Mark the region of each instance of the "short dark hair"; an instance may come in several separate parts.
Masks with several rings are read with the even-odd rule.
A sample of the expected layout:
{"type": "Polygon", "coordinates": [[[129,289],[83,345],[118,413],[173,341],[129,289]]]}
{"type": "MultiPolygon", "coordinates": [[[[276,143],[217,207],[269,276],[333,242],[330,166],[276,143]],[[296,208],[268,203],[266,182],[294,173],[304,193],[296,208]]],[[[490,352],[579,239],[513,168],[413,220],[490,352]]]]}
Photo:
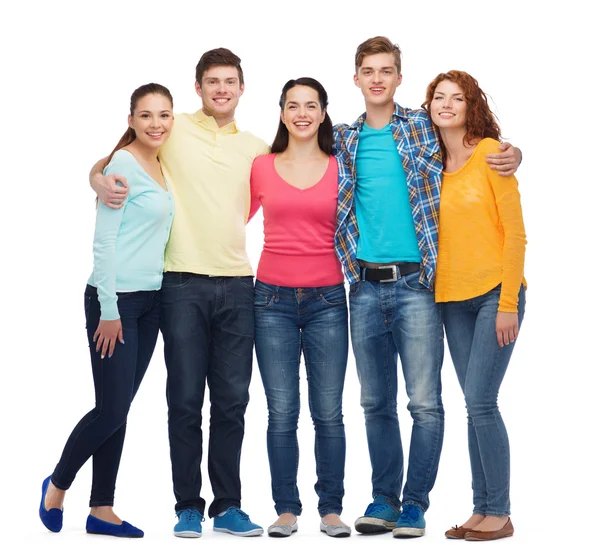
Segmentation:
{"type": "Polygon", "coordinates": [[[401,73],[401,52],[399,46],[391,42],[389,38],[382,36],[376,36],[365,41],[358,46],[355,56],[355,71],[357,73],[365,57],[370,55],[382,53],[388,53],[393,54],[396,67],[399,74],[401,73]]]}
{"type": "MultiPolygon", "coordinates": [[[[315,79],[307,77],[301,77],[301,78],[289,80],[283,87],[279,102],[279,105],[282,111],[284,110],[287,92],[295,86],[306,86],[312,88],[318,93],[319,101],[322,110],[325,111],[328,105],[328,95],[322,84],[315,79]]],[[[318,131],[318,143],[321,150],[328,155],[332,155],[333,141],[333,125],[330,117],[327,112],[323,121],[320,125],[318,131]]],[[[282,152],[287,148],[289,141],[289,133],[285,125],[280,118],[277,132],[271,148],[271,153],[277,153],[282,152]]]]}
{"type": "Polygon", "coordinates": [[[243,72],[241,66],[241,59],[231,51],[225,48],[217,48],[205,52],[200,59],[196,67],[196,80],[201,86],[204,73],[211,68],[217,66],[231,66],[237,69],[239,77],[240,85],[244,84],[243,72]]]}

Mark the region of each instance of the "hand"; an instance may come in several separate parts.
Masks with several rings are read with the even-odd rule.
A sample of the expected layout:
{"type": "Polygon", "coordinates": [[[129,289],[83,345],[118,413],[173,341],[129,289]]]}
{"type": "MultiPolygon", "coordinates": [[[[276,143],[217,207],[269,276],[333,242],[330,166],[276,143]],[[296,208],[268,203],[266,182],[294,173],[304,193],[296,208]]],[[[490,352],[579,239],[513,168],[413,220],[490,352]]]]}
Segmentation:
{"type": "Polygon", "coordinates": [[[98,174],[92,179],[91,184],[99,199],[105,206],[115,209],[121,209],[128,194],[128,186],[126,178],[120,175],[114,174],[106,175],[98,174]]]}
{"type": "Polygon", "coordinates": [[[518,331],[519,327],[518,322],[518,313],[504,312],[498,311],[496,322],[496,331],[498,343],[501,348],[515,341],[518,335],[518,331]]]}
{"type": "Polygon", "coordinates": [[[93,342],[96,342],[96,352],[101,351],[101,358],[104,359],[108,350],[108,358],[112,357],[115,347],[117,337],[121,343],[124,344],[121,320],[117,319],[118,320],[100,320],[98,327],[93,337],[93,342]]]}
{"type": "Polygon", "coordinates": [[[491,169],[500,171],[497,173],[501,176],[510,176],[515,173],[522,159],[522,154],[520,149],[516,148],[509,143],[507,142],[499,144],[500,153],[491,154],[487,155],[486,160],[491,169]]]}

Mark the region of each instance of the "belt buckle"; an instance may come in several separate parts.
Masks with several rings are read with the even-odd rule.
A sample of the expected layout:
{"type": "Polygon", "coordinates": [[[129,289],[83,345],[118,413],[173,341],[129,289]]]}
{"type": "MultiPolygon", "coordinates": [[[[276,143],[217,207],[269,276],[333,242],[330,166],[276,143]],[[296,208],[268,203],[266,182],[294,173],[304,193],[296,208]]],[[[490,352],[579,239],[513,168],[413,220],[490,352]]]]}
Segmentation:
{"type": "Polygon", "coordinates": [[[382,282],[396,282],[398,279],[398,270],[397,265],[390,265],[386,266],[381,266],[376,269],[392,269],[392,278],[388,279],[383,279],[379,281],[382,282]]]}

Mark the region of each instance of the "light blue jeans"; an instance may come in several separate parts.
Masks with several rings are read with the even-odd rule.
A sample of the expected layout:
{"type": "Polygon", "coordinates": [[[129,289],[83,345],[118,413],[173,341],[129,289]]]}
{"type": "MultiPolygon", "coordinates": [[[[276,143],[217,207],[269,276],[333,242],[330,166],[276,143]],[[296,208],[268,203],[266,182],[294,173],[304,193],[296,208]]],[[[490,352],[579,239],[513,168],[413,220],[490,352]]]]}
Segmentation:
{"type": "MultiPolygon", "coordinates": [[[[483,295],[463,301],[443,303],[443,317],[450,354],[466,401],[468,429],[468,444],[471,464],[474,513],[493,516],[510,516],[510,456],[508,435],[497,404],[499,390],[514,348],[514,343],[499,347],[496,334],[496,321],[500,291],[500,285],[483,295]]],[[[522,286],[519,294],[518,313],[520,326],[525,312],[525,290],[522,286]]]]}
{"type": "Polygon", "coordinates": [[[384,496],[392,505],[399,507],[403,473],[403,455],[397,410],[398,375],[397,362],[399,355],[409,401],[408,408],[413,420],[408,469],[402,496],[402,504],[413,504],[425,511],[429,508],[429,494],[435,483],[443,440],[444,416],[441,395],[441,370],[443,358],[443,330],[440,306],[435,303],[434,294],[419,283],[419,271],[392,282],[361,281],[351,284],[349,297],[351,337],[361,389],[361,405],[364,411],[372,471],[372,496],[384,496]]]}
{"type": "Polygon", "coordinates": [[[271,285],[257,280],[255,287],[255,343],[257,359],[264,386],[269,412],[267,436],[267,444],[272,483],[272,493],[277,514],[288,513],[300,515],[302,508],[297,483],[299,453],[297,431],[300,408],[300,359],[303,354],[307,373],[309,406],[315,430],[315,453],[317,480],[315,489],[319,498],[318,509],[321,517],[331,513],[341,514],[344,491],[344,473],[346,444],[342,413],[342,400],[348,351],[348,320],[345,288],[343,284],[328,287],[310,288],[293,288],[271,285]]]}

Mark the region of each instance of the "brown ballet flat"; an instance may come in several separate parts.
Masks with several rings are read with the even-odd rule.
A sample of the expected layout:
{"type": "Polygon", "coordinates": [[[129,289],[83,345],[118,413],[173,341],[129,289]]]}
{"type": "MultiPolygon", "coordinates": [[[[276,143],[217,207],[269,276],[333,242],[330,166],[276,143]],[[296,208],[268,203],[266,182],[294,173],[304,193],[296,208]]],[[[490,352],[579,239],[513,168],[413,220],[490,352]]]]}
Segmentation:
{"type": "Polygon", "coordinates": [[[463,540],[472,541],[484,541],[495,540],[512,536],[514,533],[514,528],[509,517],[506,523],[501,529],[493,531],[489,531],[471,530],[466,533],[463,540]]]}
{"type": "Polygon", "coordinates": [[[445,537],[449,539],[464,539],[467,532],[471,530],[470,528],[459,527],[458,524],[445,532],[445,537]]]}

